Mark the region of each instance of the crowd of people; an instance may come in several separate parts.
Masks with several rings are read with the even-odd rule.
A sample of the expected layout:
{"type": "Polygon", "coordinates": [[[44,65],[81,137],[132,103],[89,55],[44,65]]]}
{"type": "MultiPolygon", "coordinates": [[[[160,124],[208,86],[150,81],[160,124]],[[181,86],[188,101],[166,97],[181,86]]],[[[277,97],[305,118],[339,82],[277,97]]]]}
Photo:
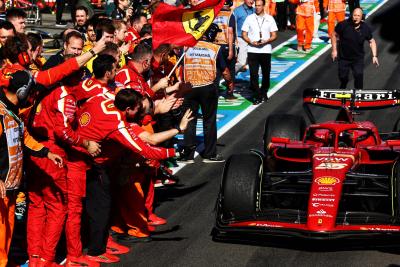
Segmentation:
{"type": "MultiPolygon", "coordinates": [[[[30,266],[55,266],[56,248],[63,232],[66,236],[67,266],[97,266],[101,263],[119,262],[118,255],[130,252],[127,244],[151,241],[151,233],[159,225],[166,224],[167,220],[156,215],[153,207],[155,188],[174,185],[178,182],[165,162],[170,159],[192,164],[197,147],[196,124],[201,109],[204,131],[204,148],[200,153],[203,163],[223,162],[225,158],[217,152],[217,133],[216,120],[219,92],[219,82],[223,77],[226,86],[225,101],[237,101],[234,91],[234,78],[237,72],[250,68],[250,89],[255,93],[251,100],[257,105],[268,99],[269,80],[271,65],[272,44],[277,38],[277,32],[288,28],[297,29],[298,49],[306,52],[310,49],[313,38],[315,14],[318,10],[318,0],[289,1],[289,5],[297,4],[297,19],[288,26],[287,11],[294,10],[288,7],[286,1],[246,0],[240,5],[227,1],[214,21],[194,47],[184,48],[168,43],[152,48],[152,29],[148,14],[134,12],[128,0],[115,0],[115,9],[110,16],[98,13],[90,18],[88,9],[83,6],[73,6],[73,26],[62,31],[63,49],[46,59],[43,55],[43,41],[38,33],[26,32],[26,12],[17,8],[7,9],[5,21],[0,22],[0,87],[0,266],[7,266],[10,246],[13,236],[15,213],[22,213],[15,207],[27,198],[27,251],[30,266]],[[183,145],[177,149],[174,138],[178,134],[184,134],[183,145]],[[260,88],[258,69],[262,68],[262,82],[260,88]],[[82,253],[85,246],[88,253],[82,253]]],[[[328,10],[329,31],[333,37],[335,20],[343,20],[345,7],[343,0],[323,0],[323,10],[328,10]]],[[[373,38],[369,31],[363,28],[368,41],[373,38]]],[[[190,0],[186,5],[195,6],[200,1],[190,0]]],[[[351,62],[345,66],[351,68],[351,62]]]]}

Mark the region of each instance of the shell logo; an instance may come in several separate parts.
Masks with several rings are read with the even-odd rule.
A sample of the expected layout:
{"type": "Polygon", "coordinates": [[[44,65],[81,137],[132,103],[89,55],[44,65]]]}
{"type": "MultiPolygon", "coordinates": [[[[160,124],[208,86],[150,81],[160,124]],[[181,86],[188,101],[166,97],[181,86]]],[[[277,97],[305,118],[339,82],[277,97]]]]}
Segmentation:
{"type": "Polygon", "coordinates": [[[82,114],[79,119],[79,122],[81,126],[87,126],[89,124],[91,117],[89,113],[87,112],[86,112],[82,114]]]}
{"type": "Polygon", "coordinates": [[[322,176],[324,177],[319,177],[314,181],[316,182],[320,185],[334,185],[340,182],[338,178],[329,176],[322,176]]]}

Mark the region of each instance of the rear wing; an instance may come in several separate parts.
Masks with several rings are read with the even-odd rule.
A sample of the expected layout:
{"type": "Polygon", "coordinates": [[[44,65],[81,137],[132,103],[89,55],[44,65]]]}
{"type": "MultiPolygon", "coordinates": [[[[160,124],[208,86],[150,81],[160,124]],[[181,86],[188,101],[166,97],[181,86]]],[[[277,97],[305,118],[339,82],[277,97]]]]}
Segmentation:
{"type": "Polygon", "coordinates": [[[315,105],[337,109],[347,109],[351,111],[358,109],[378,109],[392,107],[400,105],[400,90],[378,89],[328,89],[308,88],[303,91],[303,106],[312,123],[315,123],[315,119],[308,105],[315,105]]]}

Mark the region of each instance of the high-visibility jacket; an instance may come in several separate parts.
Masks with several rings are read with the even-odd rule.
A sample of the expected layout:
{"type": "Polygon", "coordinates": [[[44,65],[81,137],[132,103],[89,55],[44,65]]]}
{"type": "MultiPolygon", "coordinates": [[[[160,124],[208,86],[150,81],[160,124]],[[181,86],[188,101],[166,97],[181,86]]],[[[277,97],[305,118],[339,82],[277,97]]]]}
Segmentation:
{"type": "Polygon", "coordinates": [[[18,189],[21,181],[23,169],[23,151],[24,147],[28,148],[33,156],[45,157],[49,151],[46,147],[36,141],[25,129],[24,124],[20,118],[8,107],[6,103],[0,100],[0,179],[4,181],[7,190],[13,190],[18,189]]]}
{"type": "Polygon", "coordinates": [[[220,46],[209,42],[199,41],[194,47],[190,47],[186,52],[184,59],[184,81],[189,82],[195,87],[205,86],[213,83],[216,78],[217,70],[217,58],[220,46]]]}
{"type": "Polygon", "coordinates": [[[217,14],[219,15],[215,18],[214,23],[218,25],[218,26],[222,31],[217,34],[215,41],[215,43],[222,45],[227,45],[228,43],[228,33],[229,23],[232,13],[232,11],[228,10],[229,11],[223,10],[222,10],[217,14]]]}
{"type": "Polygon", "coordinates": [[[346,10],[346,0],[324,0],[323,3],[324,8],[328,10],[328,12],[342,12],[346,10]]]}

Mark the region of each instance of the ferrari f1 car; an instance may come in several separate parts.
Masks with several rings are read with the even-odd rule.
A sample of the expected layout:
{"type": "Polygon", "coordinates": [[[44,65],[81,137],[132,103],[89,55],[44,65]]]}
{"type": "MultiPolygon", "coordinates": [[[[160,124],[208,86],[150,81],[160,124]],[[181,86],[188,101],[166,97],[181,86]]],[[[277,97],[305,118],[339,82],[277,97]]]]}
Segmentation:
{"type": "Polygon", "coordinates": [[[388,234],[394,236],[400,233],[400,138],[399,132],[379,133],[377,127],[371,121],[355,121],[355,115],[363,109],[383,108],[400,105],[400,92],[393,90],[347,90],[325,89],[306,89],[303,94],[303,105],[312,125],[307,126],[303,118],[296,115],[271,115],[266,119],[264,137],[264,152],[254,151],[247,153],[232,155],[225,164],[219,195],[217,201],[217,211],[214,238],[218,240],[233,234],[291,236],[320,239],[369,237],[374,234],[388,234]],[[316,124],[310,105],[315,105],[338,109],[335,120],[316,124]]]}

